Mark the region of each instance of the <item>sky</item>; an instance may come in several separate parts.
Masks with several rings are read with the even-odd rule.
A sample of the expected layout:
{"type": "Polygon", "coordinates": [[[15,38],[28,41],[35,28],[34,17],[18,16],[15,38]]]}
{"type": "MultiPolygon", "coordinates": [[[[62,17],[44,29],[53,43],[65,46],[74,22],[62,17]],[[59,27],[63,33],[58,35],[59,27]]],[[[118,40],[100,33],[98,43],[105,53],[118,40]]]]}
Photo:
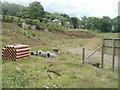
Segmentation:
{"type": "Polygon", "coordinates": [[[30,4],[30,3],[34,1],[38,1],[41,2],[41,3],[44,8],[44,10],[52,13],[53,12],[64,13],[70,15],[72,17],[76,17],[81,18],[82,16],[93,17],[91,16],[99,17],[108,16],[112,18],[116,17],[117,15],[118,17],[118,3],[120,0],[2,0],[2,2],[7,1],[13,3],[21,4],[26,6],[30,4]]]}

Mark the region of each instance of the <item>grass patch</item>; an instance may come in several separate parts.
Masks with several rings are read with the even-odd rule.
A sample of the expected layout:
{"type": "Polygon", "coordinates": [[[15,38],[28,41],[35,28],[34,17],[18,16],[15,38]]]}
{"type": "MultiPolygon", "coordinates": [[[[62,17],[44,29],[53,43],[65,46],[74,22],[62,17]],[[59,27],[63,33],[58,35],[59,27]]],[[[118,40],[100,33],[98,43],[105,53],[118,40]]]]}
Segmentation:
{"type": "MultiPolygon", "coordinates": [[[[81,61],[81,56],[76,54],[76,55],[71,54],[63,51],[61,50],[65,47],[80,47],[84,45],[90,41],[91,40],[96,40],[101,38],[99,37],[86,38],[78,37],[74,37],[61,33],[63,34],[56,32],[57,33],[49,32],[44,32],[44,31],[25,29],[27,30],[22,29],[16,25],[12,23],[3,23],[3,33],[2,31],[3,39],[3,44],[2,49],[4,45],[13,44],[28,44],[31,48],[31,50],[36,51],[34,50],[52,51],[52,49],[56,48],[60,49],[61,53],[57,54],[57,58],[46,58],[38,56],[30,56],[30,58],[25,59],[16,61],[12,61],[4,60],[2,62],[3,72],[2,70],[3,80],[2,78],[3,84],[3,88],[54,88],[117,88],[118,86],[118,74],[116,70],[113,74],[113,72],[109,69],[100,69],[86,63],[84,64],[79,64],[81,61]],[[47,70],[52,70],[62,75],[62,77],[59,76],[53,73],[47,72],[47,70]],[[52,79],[51,79],[47,76],[50,75],[52,79]],[[14,34],[16,33],[17,35],[14,34]]],[[[98,43],[94,45],[93,44],[93,48],[101,41],[95,42],[93,43],[98,43]]],[[[72,32],[67,32],[71,35],[72,33],[72,32]]],[[[82,32],[81,32],[77,35],[81,35],[82,32]]],[[[112,34],[105,35],[108,33],[104,35],[108,36],[112,34]]],[[[77,32],[73,32],[76,35],[77,32]]],[[[117,35],[113,35],[114,38],[117,35]]]]}

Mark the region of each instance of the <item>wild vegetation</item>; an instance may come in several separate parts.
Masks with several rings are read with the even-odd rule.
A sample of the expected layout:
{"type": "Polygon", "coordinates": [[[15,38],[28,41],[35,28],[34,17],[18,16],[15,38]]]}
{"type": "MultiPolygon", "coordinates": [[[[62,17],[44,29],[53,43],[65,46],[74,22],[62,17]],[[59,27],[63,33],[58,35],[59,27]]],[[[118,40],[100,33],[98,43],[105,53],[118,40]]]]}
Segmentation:
{"type": "MultiPolygon", "coordinates": [[[[38,56],[30,56],[30,58],[25,59],[17,61],[2,60],[2,64],[3,70],[2,76],[3,84],[3,88],[18,88],[22,87],[29,88],[76,88],[117,88],[118,86],[118,70],[116,69],[114,73],[113,71],[112,73],[110,65],[108,68],[102,69],[98,68],[86,63],[84,64],[79,64],[81,61],[81,55],[76,54],[72,54],[68,52],[64,51],[64,48],[69,47],[81,47],[87,44],[87,42],[94,40],[96,44],[96,45],[92,46],[94,47],[98,46],[101,41],[100,40],[101,37],[117,37],[117,33],[95,33],[87,31],[80,31],[82,30],[74,31],[64,31],[66,32],[55,31],[49,32],[27,29],[25,30],[13,23],[3,23],[3,29],[2,36],[3,36],[2,40],[3,44],[2,47],[4,47],[4,45],[13,44],[27,44],[31,47],[31,51],[40,50],[47,51],[51,51],[52,53],[52,49],[56,48],[60,50],[62,52],[59,54],[57,54],[57,58],[46,58],[38,56]],[[62,76],[58,76],[57,74],[50,72],[46,71],[51,70],[55,71],[61,75],[62,76]]],[[[91,59],[97,63],[97,62],[101,62],[95,59],[91,59]]]]}
{"type": "Polygon", "coordinates": [[[16,61],[4,60],[2,60],[2,84],[3,88],[118,88],[118,70],[117,65],[114,72],[111,71],[111,66],[110,64],[106,64],[107,67],[103,68],[105,69],[98,68],[101,63],[99,59],[100,58],[90,58],[90,61],[95,62],[98,67],[93,66],[87,63],[83,64],[80,64],[82,58],[81,54],[79,54],[73,53],[68,50],[69,47],[73,51],[75,51],[74,48],[81,52],[83,47],[87,48],[89,50],[93,50],[100,45],[101,41],[101,38],[105,37],[109,38],[117,38],[118,36],[117,32],[119,32],[118,30],[118,26],[116,26],[120,23],[118,21],[119,17],[116,17],[112,19],[107,16],[102,17],[104,18],[92,17],[88,17],[84,16],[80,19],[76,17],[70,17],[70,16],[66,14],[52,13],[46,11],[45,12],[43,7],[40,2],[34,1],[36,2],[32,2],[28,7],[26,7],[16,4],[14,4],[6,2],[0,2],[2,6],[3,11],[1,17],[0,15],[0,19],[2,19],[2,45],[1,50],[5,45],[22,44],[28,44],[32,51],[40,50],[53,52],[53,49],[57,49],[60,50],[60,53],[56,53],[58,57],[54,58],[46,58],[38,56],[32,56],[31,54],[29,58],[16,61]],[[32,30],[31,28],[25,29],[21,28],[21,24],[19,23],[25,23],[33,25],[36,25],[37,30],[32,30]],[[56,19],[60,20],[62,25],[57,25],[49,24],[49,22],[53,20],[56,19]],[[73,28],[67,28],[66,25],[69,22],[70,25],[73,25],[73,28]],[[49,31],[45,31],[42,29],[46,29],[46,28],[50,30],[49,31]]]}
{"type": "MultiPolygon", "coordinates": [[[[55,19],[57,19],[61,21],[62,25],[62,26],[66,26],[68,23],[72,25],[73,25],[74,28],[82,28],[87,29],[91,31],[97,31],[95,30],[102,32],[119,32],[118,26],[119,26],[120,17],[118,16],[112,19],[108,16],[103,16],[102,18],[96,17],[88,17],[84,16],[80,19],[76,17],[70,17],[69,15],[65,14],[60,14],[56,12],[52,13],[45,11],[44,12],[44,7],[42,6],[40,2],[34,1],[36,2],[33,2],[27,7],[16,4],[5,2],[0,2],[0,3],[2,6],[3,13],[1,14],[6,15],[17,16],[17,17],[25,19],[31,19],[31,21],[35,20],[36,19],[40,22],[47,24],[49,22],[55,19]]],[[[41,25],[43,24],[38,24],[41,25]]]]}

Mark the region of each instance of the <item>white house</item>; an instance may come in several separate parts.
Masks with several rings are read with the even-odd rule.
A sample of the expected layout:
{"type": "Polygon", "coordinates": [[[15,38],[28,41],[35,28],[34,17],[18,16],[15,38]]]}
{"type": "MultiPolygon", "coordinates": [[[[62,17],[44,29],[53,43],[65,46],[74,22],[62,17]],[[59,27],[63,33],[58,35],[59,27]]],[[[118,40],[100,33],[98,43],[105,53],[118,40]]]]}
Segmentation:
{"type": "Polygon", "coordinates": [[[54,19],[53,21],[52,19],[52,24],[59,25],[61,26],[62,25],[60,20],[54,19]]]}

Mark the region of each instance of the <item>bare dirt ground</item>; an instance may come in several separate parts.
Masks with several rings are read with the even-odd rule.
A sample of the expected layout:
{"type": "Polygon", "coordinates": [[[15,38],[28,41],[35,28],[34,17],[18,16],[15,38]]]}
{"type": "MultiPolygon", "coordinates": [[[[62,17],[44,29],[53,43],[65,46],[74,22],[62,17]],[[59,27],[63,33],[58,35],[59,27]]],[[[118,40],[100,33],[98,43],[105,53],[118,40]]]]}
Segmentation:
{"type": "Polygon", "coordinates": [[[82,38],[86,38],[99,37],[96,35],[88,32],[78,31],[80,32],[74,31],[51,31],[52,33],[56,33],[66,35],[64,36],[75,37],[82,38]]]}
{"type": "MultiPolygon", "coordinates": [[[[72,54],[78,54],[82,55],[82,48],[85,48],[85,55],[86,57],[92,53],[92,51],[93,53],[95,49],[92,49],[97,46],[99,45],[96,43],[96,40],[98,39],[93,38],[88,42],[86,42],[88,43],[83,46],[75,48],[73,47],[63,47],[62,50],[66,52],[68,52],[72,54]]],[[[93,62],[101,62],[101,52],[99,51],[97,51],[94,55],[89,58],[90,61],[93,62]]],[[[110,55],[104,54],[104,63],[105,67],[108,66],[112,66],[112,55],[110,55]]],[[[115,57],[115,66],[118,66],[118,57],[115,57]]]]}

